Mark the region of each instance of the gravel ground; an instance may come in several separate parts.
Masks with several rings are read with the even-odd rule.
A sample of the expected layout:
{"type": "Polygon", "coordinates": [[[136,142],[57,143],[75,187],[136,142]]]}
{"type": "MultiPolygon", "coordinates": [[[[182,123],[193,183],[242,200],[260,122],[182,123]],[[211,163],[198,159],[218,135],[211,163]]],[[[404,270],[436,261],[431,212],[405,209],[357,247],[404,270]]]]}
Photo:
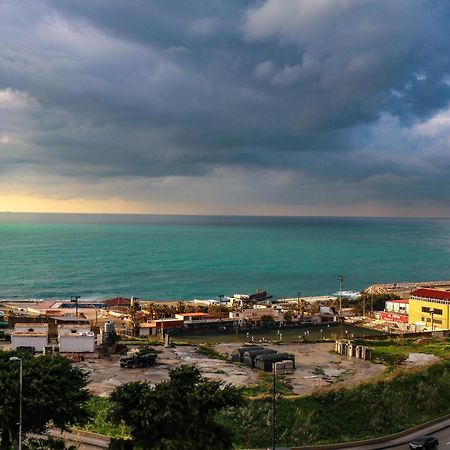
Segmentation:
{"type": "Polygon", "coordinates": [[[121,368],[119,362],[119,356],[114,355],[106,358],[86,357],[84,361],[73,364],[89,371],[90,381],[88,388],[91,393],[100,396],[109,396],[114,389],[121,384],[132,381],[146,381],[154,385],[168,379],[168,371],[182,364],[197,365],[205,377],[212,380],[221,381],[235,385],[246,385],[258,382],[258,373],[250,368],[238,366],[219,359],[212,359],[196,353],[194,346],[182,346],[168,349],[158,348],[163,351],[158,355],[157,364],[148,368],[121,368]]]}
{"type": "MultiPolygon", "coordinates": [[[[266,346],[280,352],[294,353],[296,362],[296,368],[293,374],[284,376],[285,382],[292,387],[293,394],[299,394],[303,395],[311,393],[317,389],[330,385],[343,384],[347,386],[358,384],[363,381],[375,378],[384,371],[385,366],[354,358],[348,358],[344,356],[333,353],[334,347],[334,343],[327,343],[303,344],[286,344],[284,345],[266,346]]],[[[218,344],[215,349],[224,354],[230,354],[237,345],[233,344],[218,344]]]]}
{"type": "MultiPolygon", "coordinates": [[[[261,373],[255,370],[218,359],[212,359],[196,353],[194,346],[181,346],[174,348],[157,348],[162,351],[158,356],[157,363],[154,367],[126,369],[119,366],[119,355],[99,358],[96,354],[85,356],[85,360],[73,364],[89,371],[90,381],[88,388],[92,394],[103,396],[108,396],[118,386],[129,381],[146,381],[154,385],[168,379],[168,370],[183,364],[192,364],[197,366],[208,379],[230,383],[237,386],[250,385],[258,382],[261,373]]],[[[294,353],[296,360],[296,368],[293,374],[284,376],[284,380],[292,389],[293,394],[305,395],[328,386],[341,384],[347,387],[376,378],[384,371],[385,366],[354,358],[349,358],[334,353],[334,343],[298,344],[267,345],[280,352],[294,353]]],[[[418,366],[431,363],[440,359],[434,356],[417,353],[411,353],[405,365],[412,366],[418,366]]],[[[242,345],[234,343],[223,343],[215,346],[216,350],[226,356],[230,355],[233,350],[242,345]]],[[[0,347],[6,351],[9,347],[9,343],[0,342],[0,347]]]]}

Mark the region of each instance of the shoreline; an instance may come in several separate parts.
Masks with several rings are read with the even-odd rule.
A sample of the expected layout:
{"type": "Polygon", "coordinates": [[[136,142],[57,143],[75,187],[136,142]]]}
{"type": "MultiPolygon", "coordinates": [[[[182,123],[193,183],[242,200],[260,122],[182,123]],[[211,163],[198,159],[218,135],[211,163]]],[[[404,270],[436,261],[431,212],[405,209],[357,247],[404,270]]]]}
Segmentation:
{"type": "MultiPolygon", "coordinates": [[[[372,284],[361,290],[360,293],[369,295],[392,294],[404,294],[420,287],[434,288],[450,290],[450,280],[435,280],[431,281],[409,282],[383,283],[378,283],[372,284]]],[[[0,304],[5,303],[19,302],[30,303],[53,302],[70,302],[70,295],[66,298],[56,297],[32,298],[0,298],[0,304]]],[[[137,301],[144,303],[172,304],[177,302],[196,303],[201,304],[202,302],[207,303],[213,298],[171,299],[150,299],[135,297],[137,301]]],[[[338,298],[335,294],[320,294],[305,296],[300,296],[300,299],[313,303],[315,302],[328,301],[338,298]]],[[[92,297],[81,297],[78,303],[95,303],[104,301],[109,299],[121,297],[122,296],[102,295],[97,295],[92,297]]],[[[294,302],[298,300],[298,297],[274,297],[274,300],[289,302],[294,302]]],[[[132,297],[124,297],[130,299],[132,297]]]]}

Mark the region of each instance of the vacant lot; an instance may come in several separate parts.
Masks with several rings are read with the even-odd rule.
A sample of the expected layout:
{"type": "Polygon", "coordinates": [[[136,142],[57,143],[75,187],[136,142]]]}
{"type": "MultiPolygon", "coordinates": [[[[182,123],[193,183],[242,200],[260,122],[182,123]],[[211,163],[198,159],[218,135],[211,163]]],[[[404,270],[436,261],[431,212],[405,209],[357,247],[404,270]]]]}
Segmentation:
{"type": "MultiPolygon", "coordinates": [[[[280,352],[294,353],[296,361],[296,368],[293,374],[284,376],[285,382],[292,387],[293,394],[307,394],[313,392],[315,389],[332,384],[343,383],[347,386],[353,385],[376,377],[384,371],[385,366],[354,358],[350,358],[334,353],[334,343],[318,343],[314,344],[296,344],[272,345],[266,346],[280,352]]],[[[225,355],[229,355],[238,346],[235,344],[218,344],[215,349],[225,355]]]]}
{"type": "MultiPolygon", "coordinates": [[[[205,377],[213,380],[222,381],[239,386],[255,384],[259,381],[261,373],[247,367],[230,363],[219,359],[213,359],[197,353],[194,346],[180,346],[175,348],[161,349],[162,353],[158,355],[157,364],[149,368],[139,368],[127,369],[119,367],[119,356],[112,356],[108,358],[88,358],[84,361],[75,364],[89,371],[90,379],[89,389],[94,395],[107,396],[119,385],[131,381],[147,381],[152,384],[156,384],[168,378],[168,370],[182,364],[190,364],[198,366],[205,377]]],[[[332,353],[335,344],[327,343],[316,344],[290,344],[269,346],[276,350],[296,354],[296,369],[294,374],[285,376],[285,382],[291,386],[293,394],[307,394],[320,387],[338,383],[349,385],[373,378],[383,372],[384,366],[353,358],[348,358],[332,353]]],[[[214,349],[226,356],[230,354],[240,344],[218,344],[214,349]]]]}
{"type": "Polygon", "coordinates": [[[90,376],[90,383],[88,387],[92,394],[102,396],[108,396],[118,385],[132,381],[146,381],[152,384],[157,384],[167,379],[169,370],[183,364],[195,365],[200,368],[204,376],[210,379],[230,383],[239,386],[252,384],[258,382],[258,373],[252,369],[235,365],[219,359],[211,359],[197,353],[194,346],[182,346],[175,348],[157,348],[163,351],[158,355],[157,364],[148,368],[120,368],[119,357],[115,355],[107,358],[87,358],[83,361],[74,364],[87,370],[90,376]]]}

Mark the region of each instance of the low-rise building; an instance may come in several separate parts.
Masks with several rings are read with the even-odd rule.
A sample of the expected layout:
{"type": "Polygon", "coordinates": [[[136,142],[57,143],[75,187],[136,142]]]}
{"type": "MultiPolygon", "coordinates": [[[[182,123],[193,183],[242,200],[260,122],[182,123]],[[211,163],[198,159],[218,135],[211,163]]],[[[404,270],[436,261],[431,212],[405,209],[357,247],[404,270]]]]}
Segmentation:
{"type": "Polygon", "coordinates": [[[89,326],[83,325],[60,325],[58,328],[58,335],[59,349],[60,353],[76,353],[95,352],[95,334],[91,331],[89,326]]]}
{"type": "Polygon", "coordinates": [[[29,347],[38,352],[43,352],[44,347],[48,345],[48,339],[49,333],[48,328],[48,324],[44,323],[16,323],[13,331],[11,334],[11,349],[16,350],[20,347],[29,347]]]}
{"type": "Polygon", "coordinates": [[[387,312],[403,314],[409,315],[409,299],[395,299],[391,300],[387,300],[385,303],[385,311],[387,312]]]}
{"type": "Polygon", "coordinates": [[[385,310],[380,312],[376,314],[376,317],[386,322],[398,327],[400,329],[407,330],[411,327],[408,326],[409,320],[409,299],[394,299],[392,300],[387,300],[385,303],[385,310]]]}
{"type": "Polygon", "coordinates": [[[425,288],[420,288],[411,292],[409,303],[409,324],[414,327],[416,331],[427,330],[446,330],[450,329],[450,292],[445,290],[425,288]]]}
{"type": "Polygon", "coordinates": [[[268,321],[273,321],[283,325],[284,321],[284,313],[279,309],[266,307],[264,308],[257,308],[245,309],[241,311],[234,311],[230,312],[230,318],[238,319],[239,326],[260,326],[263,322],[268,321]]]}
{"type": "Polygon", "coordinates": [[[150,322],[144,322],[139,324],[139,337],[144,337],[152,335],[156,335],[161,333],[165,331],[169,331],[175,329],[183,328],[184,324],[184,320],[175,318],[164,318],[162,319],[157,319],[150,322]]]}
{"type": "Polygon", "coordinates": [[[209,314],[208,313],[196,312],[191,312],[189,313],[179,313],[175,314],[175,318],[186,322],[190,322],[200,320],[206,320],[214,318],[209,314]]]}

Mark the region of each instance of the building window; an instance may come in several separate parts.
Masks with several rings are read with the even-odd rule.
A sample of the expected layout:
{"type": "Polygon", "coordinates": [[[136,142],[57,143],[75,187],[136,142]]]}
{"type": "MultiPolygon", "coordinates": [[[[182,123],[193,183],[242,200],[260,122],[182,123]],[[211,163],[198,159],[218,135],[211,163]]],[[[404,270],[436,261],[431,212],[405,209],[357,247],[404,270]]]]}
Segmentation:
{"type": "Polygon", "coordinates": [[[433,308],[427,307],[422,307],[422,312],[426,313],[430,313],[430,309],[432,309],[435,315],[442,315],[442,309],[433,308]]]}

